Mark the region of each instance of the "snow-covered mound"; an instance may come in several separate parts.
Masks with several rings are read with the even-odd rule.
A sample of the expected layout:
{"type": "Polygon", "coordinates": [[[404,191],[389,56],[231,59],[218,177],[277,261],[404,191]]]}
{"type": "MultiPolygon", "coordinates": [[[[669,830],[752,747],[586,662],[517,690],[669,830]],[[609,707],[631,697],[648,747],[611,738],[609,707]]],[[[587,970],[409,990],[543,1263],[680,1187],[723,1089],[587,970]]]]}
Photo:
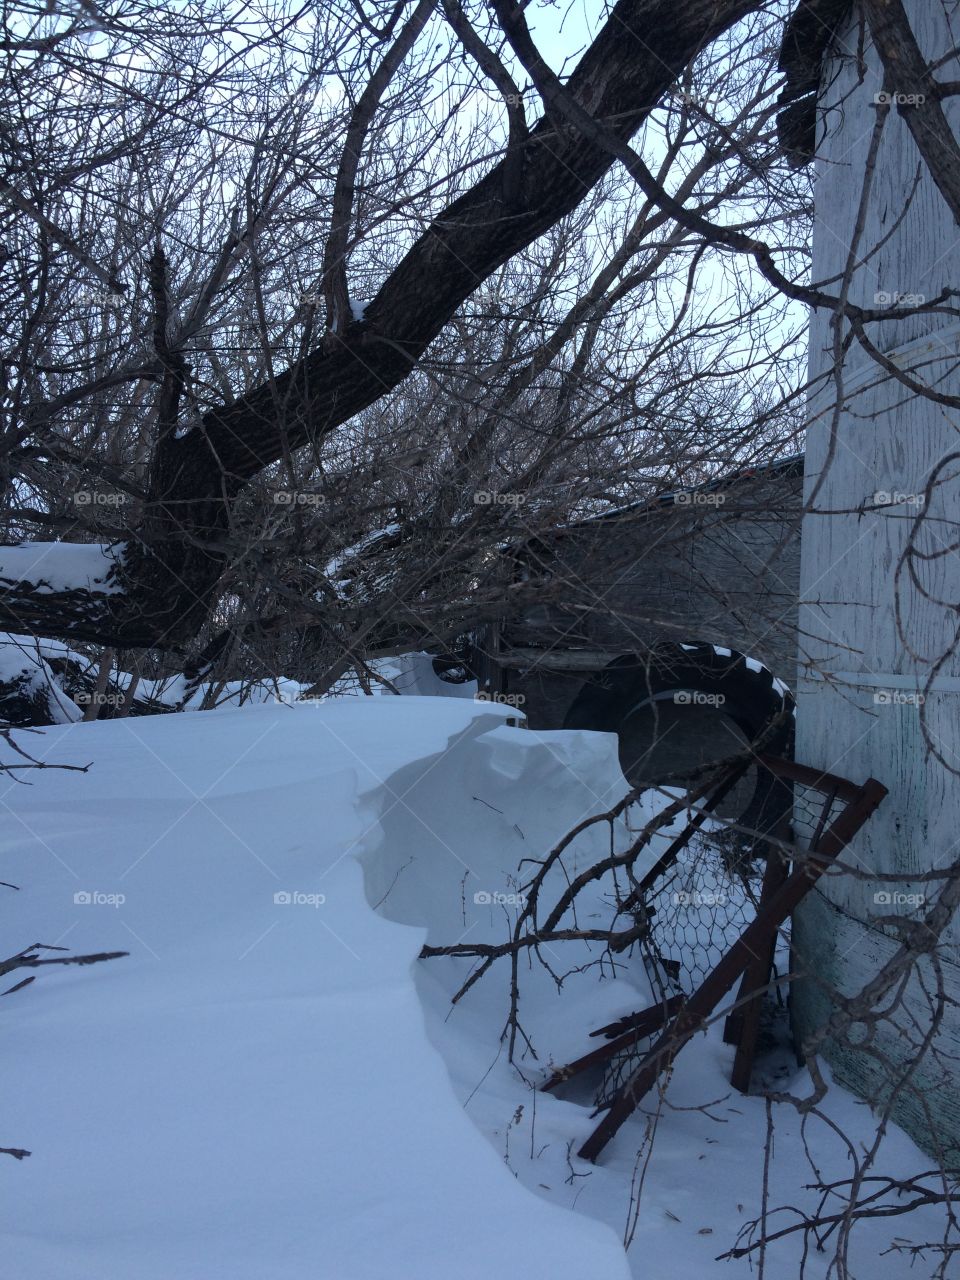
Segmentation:
{"type": "MultiPolygon", "coordinates": [[[[41,968],[36,982],[4,999],[3,1070],[7,1100],[0,1145],[27,1147],[34,1153],[22,1162],[2,1157],[4,1272],[45,1280],[462,1280],[620,1280],[629,1274],[621,1245],[611,1228],[526,1190],[464,1112],[442,1059],[429,1038],[412,974],[425,929],[384,919],[369,901],[396,892],[396,915],[416,913],[452,940],[462,932],[460,882],[477,934],[504,931],[482,895],[502,890],[485,860],[522,818],[511,782],[526,772],[525,751],[546,751],[531,732],[504,726],[511,710],[460,698],[383,697],[61,726],[22,737],[32,754],[52,764],[92,764],[86,774],[53,770],[28,774],[29,787],[4,779],[6,822],[0,877],[20,890],[4,889],[6,955],[39,941],[84,953],[124,949],[130,956],[85,968],[41,968]],[[430,830],[432,805],[448,830],[459,809],[463,838],[438,842],[430,830]]],[[[598,793],[604,747],[585,756],[588,777],[577,778],[573,754],[555,771],[549,816],[513,839],[557,837],[580,816],[613,798],[598,793]]],[[[546,1098],[580,1139],[590,1130],[589,1109],[546,1098]]]]}
{"type": "Polygon", "coordinates": [[[21,544],[0,546],[0,580],[15,582],[26,581],[34,584],[37,591],[42,594],[80,590],[110,595],[119,589],[116,579],[122,556],[121,548],[105,544],[87,544],[56,542],[26,542],[21,544]]]}
{"type": "MultiPolygon", "coordinates": [[[[0,780],[7,816],[0,860],[4,916],[4,957],[40,941],[80,954],[123,949],[129,956],[83,968],[53,967],[8,973],[3,991],[28,974],[37,980],[4,998],[2,1146],[32,1150],[22,1162],[1,1154],[0,1275],[55,1280],[627,1280],[626,1236],[634,1280],[749,1280],[756,1260],[716,1261],[757,1213],[766,1176],[777,1230],[817,1207],[813,1160],[827,1181],[850,1176],[849,1150],[869,1147],[877,1124],[866,1105],[832,1088],[819,1123],[780,1105],[768,1171],[765,1099],[733,1094],[721,1016],[676,1058],[664,1104],[651,1093],[594,1167],[574,1155],[593,1126],[593,1084],[572,1081],[562,1097],[536,1092],[553,1068],[597,1046],[587,1032],[652,1002],[637,956],[605,957],[601,944],[570,940],[538,949],[563,987],[529,954],[519,966],[521,1040],[512,1066],[500,1040],[508,1008],[509,964],[503,959],[454,1006],[450,1003],[475,961],[460,956],[417,960],[422,943],[504,942],[534,868],[562,835],[624,794],[614,735],[511,728],[512,709],[463,697],[381,696],[64,725],[14,738],[45,763],[90,765],[88,772],[38,771],[0,780]]],[[[936,1240],[942,1215],[934,1208],[865,1223],[854,1245],[851,1274],[901,1280],[906,1255],[890,1250],[891,1236],[936,1240]]],[[[584,830],[543,889],[552,904],[567,878],[629,839],[627,828],[600,822],[584,830]]],[[[877,1171],[902,1177],[928,1167],[928,1160],[891,1124],[877,1171]]],[[[788,1233],[767,1249],[770,1276],[799,1276],[803,1237],[788,1233]]],[[[581,927],[610,924],[610,885],[598,883],[577,899],[581,927]]],[[[808,1092],[783,1051],[757,1068],[759,1083],[808,1092]]],[[[729,890],[684,863],[677,870],[692,895],[729,890]]],[[[664,800],[648,793],[625,816],[635,833],[664,800]]],[[[410,686],[433,692],[426,665],[410,686]]],[[[657,836],[646,855],[656,859],[667,836],[657,836]]]]}
{"type": "MultiPolygon", "coordinates": [[[[189,683],[183,673],[158,679],[142,678],[135,684],[133,712],[196,711],[209,707],[251,706],[267,702],[295,703],[342,697],[376,695],[436,696],[473,698],[477,693],[476,680],[457,682],[442,679],[435,671],[433,655],[415,651],[384,659],[373,659],[368,665],[369,677],[364,690],[355,673],[341,677],[321,699],[312,696],[309,685],[284,676],[189,683]]],[[[79,720],[92,699],[99,699],[101,708],[118,707],[132,680],[128,672],[111,670],[106,688],[95,693],[101,657],[89,657],[61,641],[48,638],[36,638],[0,631],[0,683],[10,685],[20,699],[20,719],[9,701],[3,710],[15,725],[61,724],[79,720]]]]}

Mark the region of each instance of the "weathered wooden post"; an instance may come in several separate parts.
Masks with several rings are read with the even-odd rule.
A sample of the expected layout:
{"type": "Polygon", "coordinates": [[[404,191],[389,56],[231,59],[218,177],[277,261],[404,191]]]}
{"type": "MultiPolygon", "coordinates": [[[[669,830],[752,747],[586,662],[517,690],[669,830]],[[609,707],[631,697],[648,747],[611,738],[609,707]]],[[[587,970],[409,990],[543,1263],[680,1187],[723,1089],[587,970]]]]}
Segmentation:
{"type": "MultiPolygon", "coordinates": [[[[793,990],[794,1025],[799,1040],[822,1025],[830,1009],[829,986],[855,993],[899,945],[893,915],[917,920],[938,887],[918,881],[883,882],[884,873],[919,873],[948,865],[960,856],[960,553],[960,411],[914,393],[854,340],[837,365],[838,343],[850,328],[834,329],[829,312],[819,309],[811,322],[810,372],[812,380],[804,497],[813,504],[803,521],[797,759],[848,777],[876,776],[891,795],[848,851],[847,861],[880,877],[875,883],[846,876],[824,878],[798,911],[793,932],[797,961],[807,976],[793,990]]],[[[842,18],[822,67],[819,97],[813,280],[835,296],[848,280],[848,299],[863,307],[911,307],[960,285],[960,228],[933,180],[905,123],[917,85],[890,83],[874,50],[860,0],[842,18]],[[878,117],[886,120],[871,164],[878,117]]],[[[960,395],[960,327],[953,316],[927,313],[871,325],[868,331],[884,359],[919,383],[950,395],[960,395]]],[[[938,1065],[929,1055],[896,1106],[895,1117],[931,1150],[936,1144],[928,1122],[933,1114],[939,1143],[960,1148],[960,1061],[938,1065]]],[[[960,13],[958,0],[903,0],[920,48],[942,82],[960,78],[955,49],[960,13]]],[[[869,1098],[883,1094],[882,1076],[870,1054],[836,1045],[826,1051],[839,1078],[869,1098]]],[[[930,1002],[915,981],[897,1018],[902,1028],[929,1023],[930,1002]]],[[[941,956],[951,996],[960,996],[956,924],[941,956]]],[[[898,1062],[907,1062],[911,1045],[887,1022],[878,1048],[898,1062]]],[[[960,1050],[960,1009],[948,1006],[940,1046],[951,1055],[960,1050]]],[[[960,121],[960,97],[942,103],[954,134],[960,121]]]]}

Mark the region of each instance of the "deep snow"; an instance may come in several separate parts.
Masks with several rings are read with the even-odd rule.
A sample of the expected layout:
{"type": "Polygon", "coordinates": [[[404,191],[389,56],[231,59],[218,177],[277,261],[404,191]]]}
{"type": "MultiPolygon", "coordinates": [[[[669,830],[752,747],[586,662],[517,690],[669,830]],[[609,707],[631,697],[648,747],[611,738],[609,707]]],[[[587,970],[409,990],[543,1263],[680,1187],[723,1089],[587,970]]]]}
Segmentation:
{"type": "MultiPolygon", "coordinates": [[[[540,967],[521,970],[521,1018],[538,1054],[511,1068],[498,1042],[507,1007],[505,971],[497,966],[452,1010],[449,1000],[471,965],[467,959],[416,960],[422,941],[502,940],[516,904],[520,860],[540,857],[580,818],[605,809],[625,791],[613,736],[509,727],[514,710],[460,698],[388,696],[59,726],[19,740],[48,763],[92,764],[87,774],[51,770],[0,783],[6,818],[0,878],[22,887],[3,891],[5,955],[38,941],[86,952],[125,949],[130,957],[82,969],[43,968],[32,985],[5,998],[2,1055],[6,1099],[0,1145],[31,1148],[28,1160],[3,1160],[2,1274],[56,1280],[623,1280],[631,1273],[620,1243],[628,1216],[630,1180],[648,1123],[643,1107],[595,1168],[568,1156],[593,1128],[588,1095],[567,1101],[533,1091],[551,1067],[594,1047],[587,1030],[649,1002],[645,978],[628,964],[617,977],[574,974],[560,992],[540,967]]],[[[714,1262],[758,1208],[764,1131],[764,1101],[730,1093],[731,1054],[715,1025],[680,1054],[658,1129],[629,1264],[645,1280],[750,1276],[748,1262],[714,1262]]],[[[808,1180],[795,1113],[780,1107],[772,1179],[773,1203],[803,1203],[808,1180]]],[[[864,1275],[892,1280],[905,1274],[903,1256],[876,1257],[894,1232],[872,1228],[863,1235],[864,1275]]],[[[868,1108],[836,1089],[826,1107],[855,1140],[873,1133],[868,1108]]],[[[918,1171],[929,1163],[897,1129],[887,1137],[885,1171],[918,1171]]],[[[572,848],[568,870],[608,849],[609,833],[595,826],[572,848]]],[[[814,1151],[836,1177],[849,1172],[839,1142],[816,1129],[814,1151]]],[[[795,1280],[799,1244],[792,1240],[770,1254],[776,1280],[795,1280]]],[[[559,973],[598,956],[578,943],[546,956],[559,973]]],[[[584,902],[582,924],[606,911],[601,892],[584,902]]]]}
{"type": "Polygon", "coordinates": [[[4,898],[9,953],[38,940],[83,952],[125,948],[131,956],[85,969],[46,969],[35,984],[8,997],[3,1045],[6,1144],[31,1148],[29,1160],[4,1162],[4,1273],[44,1280],[285,1280],[382,1280],[384,1276],[478,1280],[504,1274],[505,1258],[532,1280],[628,1275],[621,1249],[609,1228],[551,1205],[520,1186],[463,1112],[426,1030],[411,972],[423,932],[391,924],[370,909],[354,851],[374,838],[377,824],[357,795],[376,791],[410,759],[452,751],[450,740],[496,728],[503,712],[459,699],[382,699],[296,709],[280,706],[63,727],[42,734],[42,757],[56,763],[94,763],[87,775],[47,771],[4,788],[3,878],[22,887],[4,898]]]}

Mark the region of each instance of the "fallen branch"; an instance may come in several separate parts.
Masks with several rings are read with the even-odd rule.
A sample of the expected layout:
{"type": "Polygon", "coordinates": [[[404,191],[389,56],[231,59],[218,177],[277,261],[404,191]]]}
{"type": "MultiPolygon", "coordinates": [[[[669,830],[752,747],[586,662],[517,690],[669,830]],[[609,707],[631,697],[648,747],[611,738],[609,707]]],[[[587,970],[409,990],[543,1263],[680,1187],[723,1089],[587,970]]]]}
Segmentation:
{"type": "Polygon", "coordinates": [[[65,956],[42,958],[36,953],[42,950],[49,950],[63,951],[67,949],[46,944],[36,943],[0,963],[0,977],[21,967],[38,967],[43,965],[62,964],[86,965],[128,956],[128,952],[123,951],[96,953],[76,956],[65,956]]]}
{"type": "MultiPolygon", "coordinates": [[[[15,742],[12,736],[12,729],[9,727],[0,729],[0,736],[15,753],[28,762],[24,764],[12,764],[0,761],[0,773],[13,774],[17,771],[37,769],[56,769],[68,771],[87,772],[91,766],[88,764],[83,766],[63,764],[52,764],[37,760],[28,753],[15,742]]],[[[17,730],[21,732],[37,732],[26,728],[17,730]]]]}
{"type": "Polygon", "coordinates": [[[491,960],[510,954],[515,954],[523,948],[534,947],[560,941],[602,941],[611,951],[619,952],[641,939],[647,931],[645,922],[619,932],[611,932],[607,930],[555,930],[527,934],[499,944],[465,943],[439,947],[423,946],[419,958],[428,958],[445,955],[485,957],[491,960]]]}
{"type": "MultiPolygon", "coordinates": [[[[36,943],[0,963],[0,976],[20,968],[54,964],[72,964],[85,965],[126,956],[130,953],[124,951],[97,953],[75,956],[40,957],[37,953],[42,950],[49,951],[63,951],[67,949],[48,944],[36,943]]],[[[26,1149],[0,1147],[0,1154],[8,1154],[20,1161],[32,1153],[26,1149]]],[[[34,981],[33,976],[16,984],[2,995],[10,994],[34,981]]]]}

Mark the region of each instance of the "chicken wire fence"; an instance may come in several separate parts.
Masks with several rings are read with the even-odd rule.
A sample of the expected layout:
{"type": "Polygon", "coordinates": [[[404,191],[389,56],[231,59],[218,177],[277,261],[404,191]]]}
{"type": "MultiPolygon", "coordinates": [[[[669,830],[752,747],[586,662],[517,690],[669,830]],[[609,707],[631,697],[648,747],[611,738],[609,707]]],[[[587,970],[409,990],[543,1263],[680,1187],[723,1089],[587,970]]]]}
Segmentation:
{"type": "MultiPolygon", "coordinates": [[[[673,861],[663,868],[644,895],[643,905],[648,921],[648,933],[640,948],[640,956],[657,999],[664,1002],[673,996],[690,997],[757,916],[767,855],[777,856],[776,847],[761,841],[748,857],[730,827],[710,819],[679,851],[673,861]]],[[[811,852],[844,805],[836,796],[798,782],[782,791],[785,813],[776,825],[783,839],[811,852]]],[[[655,1037],[641,1036],[610,1060],[596,1098],[596,1106],[607,1106],[626,1082],[655,1037]]],[[[789,921],[780,929],[774,969],[780,971],[788,966],[790,936],[789,921]]]]}

